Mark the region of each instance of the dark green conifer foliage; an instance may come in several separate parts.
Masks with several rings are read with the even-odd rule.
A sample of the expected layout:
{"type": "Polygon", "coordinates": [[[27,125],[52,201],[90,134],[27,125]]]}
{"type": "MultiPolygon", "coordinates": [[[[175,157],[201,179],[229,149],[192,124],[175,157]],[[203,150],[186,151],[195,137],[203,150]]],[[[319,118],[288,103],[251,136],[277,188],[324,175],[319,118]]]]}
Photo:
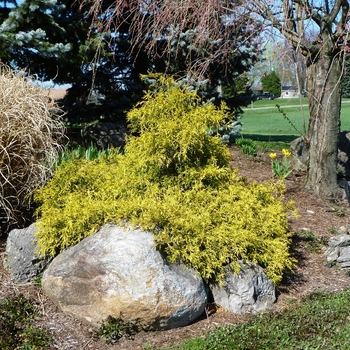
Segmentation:
{"type": "Polygon", "coordinates": [[[79,12],[78,2],[72,1],[63,1],[27,0],[11,11],[8,18],[3,22],[0,28],[0,39],[5,48],[1,55],[1,59],[9,64],[13,68],[27,68],[41,80],[55,79],[55,83],[72,83],[80,73],[81,64],[87,64],[94,54],[93,37],[87,42],[87,35],[90,22],[83,20],[84,12],[79,12]]]}
{"type": "MultiPolygon", "coordinates": [[[[154,39],[144,32],[144,41],[133,52],[131,48],[130,26],[132,14],[126,13],[128,20],[118,27],[111,24],[108,30],[101,29],[109,14],[103,14],[92,20],[88,13],[89,6],[80,8],[79,2],[74,0],[59,0],[55,1],[37,0],[25,0],[22,4],[11,11],[8,18],[0,27],[0,59],[14,68],[27,68],[42,81],[53,79],[56,84],[72,84],[65,99],[66,121],[70,124],[81,124],[99,119],[103,121],[114,121],[125,117],[125,113],[141,98],[145,87],[140,78],[140,74],[147,74],[148,71],[174,74],[176,78],[191,79],[186,73],[189,62],[198,60],[210,62],[202,78],[194,84],[194,88],[198,89],[202,98],[212,100],[218,107],[223,99],[234,112],[250,102],[249,94],[237,84],[241,75],[257,60],[256,47],[238,43],[245,30],[243,27],[231,35],[232,47],[240,47],[228,57],[229,64],[210,59],[221,46],[220,41],[210,42],[201,50],[195,50],[192,43],[197,33],[193,30],[188,30],[175,36],[170,44],[173,48],[171,55],[164,55],[165,49],[169,43],[165,40],[157,38],[157,52],[151,58],[145,54],[145,46],[154,39]],[[94,104],[87,102],[93,87],[103,99],[94,99],[94,104]]],[[[103,1],[103,10],[109,7],[113,1],[103,1]]]]}
{"type": "Polygon", "coordinates": [[[277,97],[280,97],[281,93],[281,82],[279,77],[275,71],[272,71],[272,72],[268,74],[264,74],[261,78],[262,87],[264,92],[269,92],[273,94],[277,97]]]}
{"type": "MultiPolygon", "coordinates": [[[[129,53],[129,42],[127,28],[120,28],[120,32],[113,38],[111,33],[101,32],[98,28],[100,23],[92,23],[88,13],[89,7],[81,7],[77,1],[71,0],[47,1],[43,0],[25,0],[21,5],[12,10],[8,17],[0,27],[0,58],[3,62],[7,62],[13,69],[26,68],[41,81],[53,79],[55,84],[68,84],[72,85],[65,100],[66,120],[69,124],[86,123],[100,117],[106,120],[125,116],[125,110],[130,109],[139,98],[144,87],[139,77],[139,73],[146,73],[150,66],[147,59],[142,53],[137,57],[131,57],[129,53]],[[97,102],[86,104],[92,88],[106,98],[97,102]]],[[[104,6],[109,6],[111,1],[104,1],[104,6]]]]}
{"type": "MultiPolygon", "coordinates": [[[[12,7],[7,6],[10,4],[13,6],[17,6],[17,4],[16,0],[3,0],[5,1],[0,1],[0,24],[6,19],[8,18],[10,12],[12,7]]],[[[4,48],[3,43],[0,39],[0,53],[2,53],[4,52],[4,48]]]]}

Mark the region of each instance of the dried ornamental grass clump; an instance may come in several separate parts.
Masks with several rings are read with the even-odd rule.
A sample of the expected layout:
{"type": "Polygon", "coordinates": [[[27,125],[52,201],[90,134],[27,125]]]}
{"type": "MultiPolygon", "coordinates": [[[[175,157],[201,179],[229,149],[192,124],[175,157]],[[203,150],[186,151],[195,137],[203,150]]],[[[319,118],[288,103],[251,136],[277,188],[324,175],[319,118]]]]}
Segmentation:
{"type": "Polygon", "coordinates": [[[39,187],[44,185],[51,174],[50,169],[57,157],[60,149],[60,141],[64,135],[64,127],[60,120],[61,113],[55,104],[35,82],[24,71],[16,72],[4,65],[0,65],[0,219],[7,224],[23,222],[22,208],[28,208],[30,201],[30,193],[39,187]]]}

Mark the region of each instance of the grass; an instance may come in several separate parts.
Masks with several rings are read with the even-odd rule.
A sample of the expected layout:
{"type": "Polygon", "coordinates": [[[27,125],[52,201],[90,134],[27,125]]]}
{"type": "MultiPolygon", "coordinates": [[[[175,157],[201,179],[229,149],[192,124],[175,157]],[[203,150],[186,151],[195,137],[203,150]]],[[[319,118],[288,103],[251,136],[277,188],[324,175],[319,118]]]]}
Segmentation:
{"type": "Polygon", "coordinates": [[[289,149],[291,140],[281,141],[266,141],[254,140],[250,138],[246,137],[236,138],[235,145],[240,148],[242,153],[248,155],[252,156],[256,156],[260,152],[265,152],[280,151],[283,149],[289,149]]]}
{"type": "MultiPolygon", "coordinates": [[[[244,111],[242,120],[243,124],[242,133],[243,137],[266,142],[281,142],[289,142],[301,135],[296,130],[276,107],[277,103],[281,107],[283,111],[292,124],[303,134],[304,132],[304,125],[303,118],[305,118],[305,129],[307,129],[308,117],[308,100],[304,97],[301,101],[298,99],[286,99],[266,100],[256,101],[253,105],[249,105],[244,111]]],[[[341,130],[350,130],[350,99],[343,99],[341,114],[341,130]]]]}
{"type": "Polygon", "coordinates": [[[267,313],[262,313],[252,317],[248,322],[239,325],[218,327],[215,331],[211,332],[204,338],[193,338],[180,345],[174,346],[168,349],[201,350],[242,349],[246,350],[255,349],[281,349],[285,350],[308,349],[348,349],[350,341],[350,324],[349,320],[350,306],[350,290],[336,293],[326,293],[319,291],[303,299],[301,303],[291,302],[283,312],[267,313]]]}
{"type": "Polygon", "coordinates": [[[254,154],[249,154],[251,155],[255,155],[259,152],[265,152],[280,151],[283,149],[289,149],[290,145],[290,144],[293,139],[288,139],[277,141],[264,141],[263,142],[264,138],[259,138],[259,139],[255,137],[250,138],[251,135],[247,135],[241,138],[240,138],[236,140],[236,145],[240,148],[241,148],[243,154],[248,154],[251,152],[247,152],[246,153],[244,149],[242,149],[241,144],[248,143],[248,144],[252,143],[252,147],[256,148],[254,154]]]}

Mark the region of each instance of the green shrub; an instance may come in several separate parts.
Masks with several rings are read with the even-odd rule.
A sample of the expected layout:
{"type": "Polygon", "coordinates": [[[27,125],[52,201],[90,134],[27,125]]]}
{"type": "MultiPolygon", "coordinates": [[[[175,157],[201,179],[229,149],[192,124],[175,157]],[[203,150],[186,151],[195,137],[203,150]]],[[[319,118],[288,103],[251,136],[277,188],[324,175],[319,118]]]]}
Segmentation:
{"type": "Polygon", "coordinates": [[[220,281],[223,276],[223,266],[229,264],[237,271],[237,259],[244,259],[258,263],[264,267],[271,279],[278,283],[285,268],[292,268],[293,261],[288,252],[290,241],[287,224],[287,215],[292,206],[283,204],[284,185],[280,182],[272,182],[264,184],[248,183],[233,170],[228,167],[229,153],[218,137],[213,137],[206,134],[207,127],[223,122],[227,116],[224,106],[220,109],[201,103],[196,94],[180,86],[174,86],[172,81],[164,81],[165,87],[148,93],[143,103],[128,114],[133,131],[141,133],[139,137],[130,137],[124,154],[113,154],[107,157],[90,161],[82,159],[62,164],[48,185],[36,193],[35,198],[40,204],[37,236],[40,249],[38,253],[56,255],[59,251],[75,244],[107,222],[123,222],[128,221],[145,229],[154,230],[157,247],[166,253],[170,261],[181,261],[197,269],[204,278],[220,281]]]}
{"type": "Polygon", "coordinates": [[[9,222],[22,223],[23,206],[27,210],[31,199],[30,195],[32,191],[44,185],[49,177],[51,168],[57,157],[60,149],[59,141],[63,135],[64,128],[59,119],[60,110],[38,85],[34,83],[34,78],[29,77],[23,72],[16,73],[6,66],[0,64],[0,123],[1,127],[0,138],[0,219],[4,218],[7,222],[7,227],[9,222]]]}
{"type": "Polygon", "coordinates": [[[128,120],[130,124],[131,132],[140,133],[140,137],[128,139],[127,152],[132,153],[138,158],[145,158],[148,165],[161,176],[166,175],[177,175],[187,167],[200,167],[210,163],[214,163],[221,167],[227,165],[230,157],[228,149],[221,142],[219,137],[213,137],[207,134],[207,130],[220,128],[228,118],[227,113],[228,109],[223,103],[219,109],[211,103],[203,104],[195,91],[189,91],[184,87],[176,85],[172,79],[160,78],[158,89],[150,90],[145,96],[144,100],[128,113],[128,120]]]}
{"type": "Polygon", "coordinates": [[[47,349],[52,340],[47,331],[39,328],[35,328],[31,326],[31,323],[38,313],[31,302],[23,296],[18,296],[4,299],[0,299],[0,348],[3,350],[26,349],[47,349]]]}

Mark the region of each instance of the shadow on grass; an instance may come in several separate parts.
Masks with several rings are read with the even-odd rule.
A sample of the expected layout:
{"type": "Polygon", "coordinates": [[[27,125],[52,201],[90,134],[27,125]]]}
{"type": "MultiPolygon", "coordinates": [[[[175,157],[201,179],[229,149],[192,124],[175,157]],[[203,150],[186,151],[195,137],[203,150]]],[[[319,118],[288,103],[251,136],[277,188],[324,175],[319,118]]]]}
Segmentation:
{"type": "Polygon", "coordinates": [[[257,141],[272,142],[291,142],[300,136],[296,135],[270,135],[252,134],[248,134],[242,133],[243,138],[250,139],[257,141]]]}

